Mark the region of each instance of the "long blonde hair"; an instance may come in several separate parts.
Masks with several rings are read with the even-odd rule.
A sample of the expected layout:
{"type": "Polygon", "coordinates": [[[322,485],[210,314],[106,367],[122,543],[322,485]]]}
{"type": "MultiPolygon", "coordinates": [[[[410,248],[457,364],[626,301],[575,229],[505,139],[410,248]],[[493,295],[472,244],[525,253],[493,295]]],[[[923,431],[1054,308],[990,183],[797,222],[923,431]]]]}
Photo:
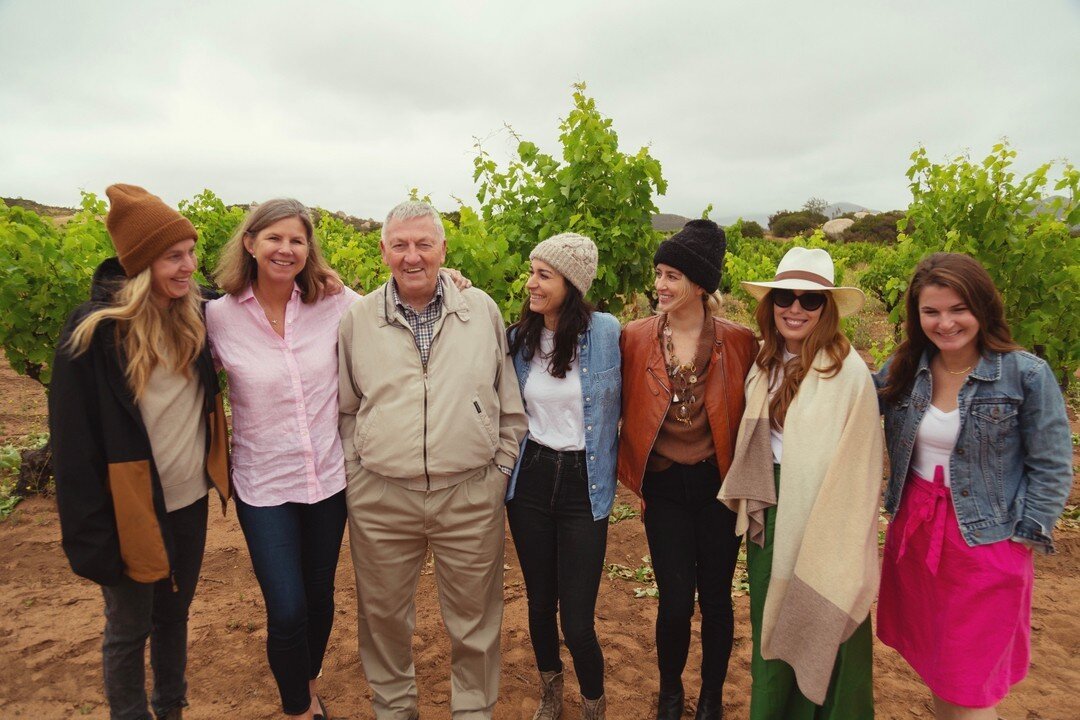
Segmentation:
{"type": "Polygon", "coordinates": [[[778,430],[783,428],[786,412],[819,351],[824,350],[829,362],[822,368],[813,368],[827,378],[834,376],[840,371],[850,350],[850,342],[841,331],[839,311],[834,298],[828,292],[824,293],[826,298],[818,322],[804,341],[800,353],[785,364],[784,359],[785,341],[776,325],[773,309],[772,291],[760,300],[755,311],[755,318],[762,335],[761,346],[755,363],[772,379],[783,368],[783,379],[769,403],[770,426],[778,430]]]}
{"type": "Polygon", "coordinates": [[[258,266],[256,261],[244,246],[244,238],[249,235],[253,238],[266,228],[281,220],[292,217],[297,218],[304,227],[309,251],[304,268],[300,271],[295,280],[300,290],[302,302],[309,304],[342,291],[344,285],[337,274],[324,259],[315,235],[313,223],[308,208],[295,199],[279,198],[263,202],[248,213],[240,226],[222,250],[214,274],[214,280],[222,291],[231,295],[239,294],[257,281],[258,266]]]}
{"type": "Polygon", "coordinates": [[[89,313],[74,329],[65,346],[75,358],[89,349],[98,326],[106,320],[115,320],[116,332],[126,361],[125,376],[137,402],[141,399],[152,371],[161,362],[188,378],[192,378],[192,366],[202,351],[206,340],[206,332],[201,309],[202,298],[198,288],[193,281],[186,295],[169,303],[163,310],[154,303],[151,296],[152,270],[148,268],[124,282],[114,295],[110,305],[89,313]]]}

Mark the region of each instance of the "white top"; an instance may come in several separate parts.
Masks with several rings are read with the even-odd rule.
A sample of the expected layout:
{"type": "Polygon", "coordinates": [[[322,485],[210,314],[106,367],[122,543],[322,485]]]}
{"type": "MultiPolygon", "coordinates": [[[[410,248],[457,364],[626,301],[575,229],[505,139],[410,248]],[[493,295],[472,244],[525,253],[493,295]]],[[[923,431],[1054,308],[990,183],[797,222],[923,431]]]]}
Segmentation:
{"type": "Polygon", "coordinates": [[[549,373],[550,356],[554,348],[554,333],[544,328],[541,333],[539,350],[534,354],[523,393],[529,426],[530,439],[557,451],[576,451],[585,449],[584,417],[580,374],[577,359],[572,363],[564,378],[555,378],[549,373]]]}
{"type": "MultiPolygon", "coordinates": [[[[770,438],[774,464],[780,464],[781,462],[783,447],[783,430],[778,430],[770,426],[770,438]]],[[[781,365],[770,382],[770,402],[784,379],[784,369],[781,365]]],[[[796,354],[788,352],[785,348],[783,352],[783,361],[785,364],[790,360],[796,357],[796,354]]]]}
{"type": "Polygon", "coordinates": [[[949,461],[957,440],[960,428],[960,418],[958,408],[947,413],[930,404],[917,430],[910,469],[926,480],[934,481],[936,467],[942,466],[945,486],[950,486],[949,461]]]}
{"type": "Polygon", "coordinates": [[[151,372],[138,407],[149,437],[152,453],[162,487],[167,513],[187,507],[207,494],[209,483],[206,471],[206,422],[204,414],[204,390],[196,368],[192,367],[190,377],[171,369],[164,361],[158,363],[151,372]]]}

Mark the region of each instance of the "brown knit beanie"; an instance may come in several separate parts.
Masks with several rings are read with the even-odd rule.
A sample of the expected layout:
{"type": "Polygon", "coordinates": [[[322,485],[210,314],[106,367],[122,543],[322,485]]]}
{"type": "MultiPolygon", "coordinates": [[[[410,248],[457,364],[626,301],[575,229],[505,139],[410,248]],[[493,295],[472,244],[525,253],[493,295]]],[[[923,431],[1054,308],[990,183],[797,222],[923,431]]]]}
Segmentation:
{"type": "Polygon", "coordinates": [[[107,228],[121,264],[127,277],[133,277],[148,267],[160,254],[179,241],[198,238],[196,230],[190,221],[159,198],[140,187],[128,184],[113,184],[105,190],[111,202],[106,221],[107,228]]]}
{"type": "Polygon", "coordinates": [[[556,235],[537,244],[529,255],[530,259],[539,259],[549,264],[585,296],[597,274],[598,256],[597,247],[590,238],[571,232],[556,235]]]}

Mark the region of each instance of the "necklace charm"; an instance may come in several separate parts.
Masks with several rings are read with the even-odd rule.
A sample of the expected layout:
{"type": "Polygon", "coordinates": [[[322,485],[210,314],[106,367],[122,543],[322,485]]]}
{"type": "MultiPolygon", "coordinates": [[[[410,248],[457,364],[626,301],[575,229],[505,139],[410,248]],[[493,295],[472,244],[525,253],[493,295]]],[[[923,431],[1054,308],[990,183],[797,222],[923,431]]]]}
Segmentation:
{"type": "Polygon", "coordinates": [[[666,369],[672,385],[672,405],[678,405],[675,411],[675,420],[692,428],[691,407],[698,401],[691,387],[698,382],[696,365],[694,360],[684,366],[675,353],[670,325],[665,321],[662,331],[664,342],[664,347],[668,355],[666,369]]]}

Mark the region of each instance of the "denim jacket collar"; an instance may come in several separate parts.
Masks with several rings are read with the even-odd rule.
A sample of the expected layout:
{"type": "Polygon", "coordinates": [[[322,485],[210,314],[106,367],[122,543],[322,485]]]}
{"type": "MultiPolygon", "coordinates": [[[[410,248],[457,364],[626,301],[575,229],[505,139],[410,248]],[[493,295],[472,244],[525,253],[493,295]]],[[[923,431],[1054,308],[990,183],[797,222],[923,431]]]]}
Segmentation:
{"type": "MultiPolygon", "coordinates": [[[[990,350],[982,353],[978,362],[969,377],[978,380],[988,382],[996,382],[1001,378],[1002,368],[1002,353],[990,350]]],[[[929,349],[923,351],[916,373],[916,377],[930,371],[930,363],[936,352],[929,349]]]]}

